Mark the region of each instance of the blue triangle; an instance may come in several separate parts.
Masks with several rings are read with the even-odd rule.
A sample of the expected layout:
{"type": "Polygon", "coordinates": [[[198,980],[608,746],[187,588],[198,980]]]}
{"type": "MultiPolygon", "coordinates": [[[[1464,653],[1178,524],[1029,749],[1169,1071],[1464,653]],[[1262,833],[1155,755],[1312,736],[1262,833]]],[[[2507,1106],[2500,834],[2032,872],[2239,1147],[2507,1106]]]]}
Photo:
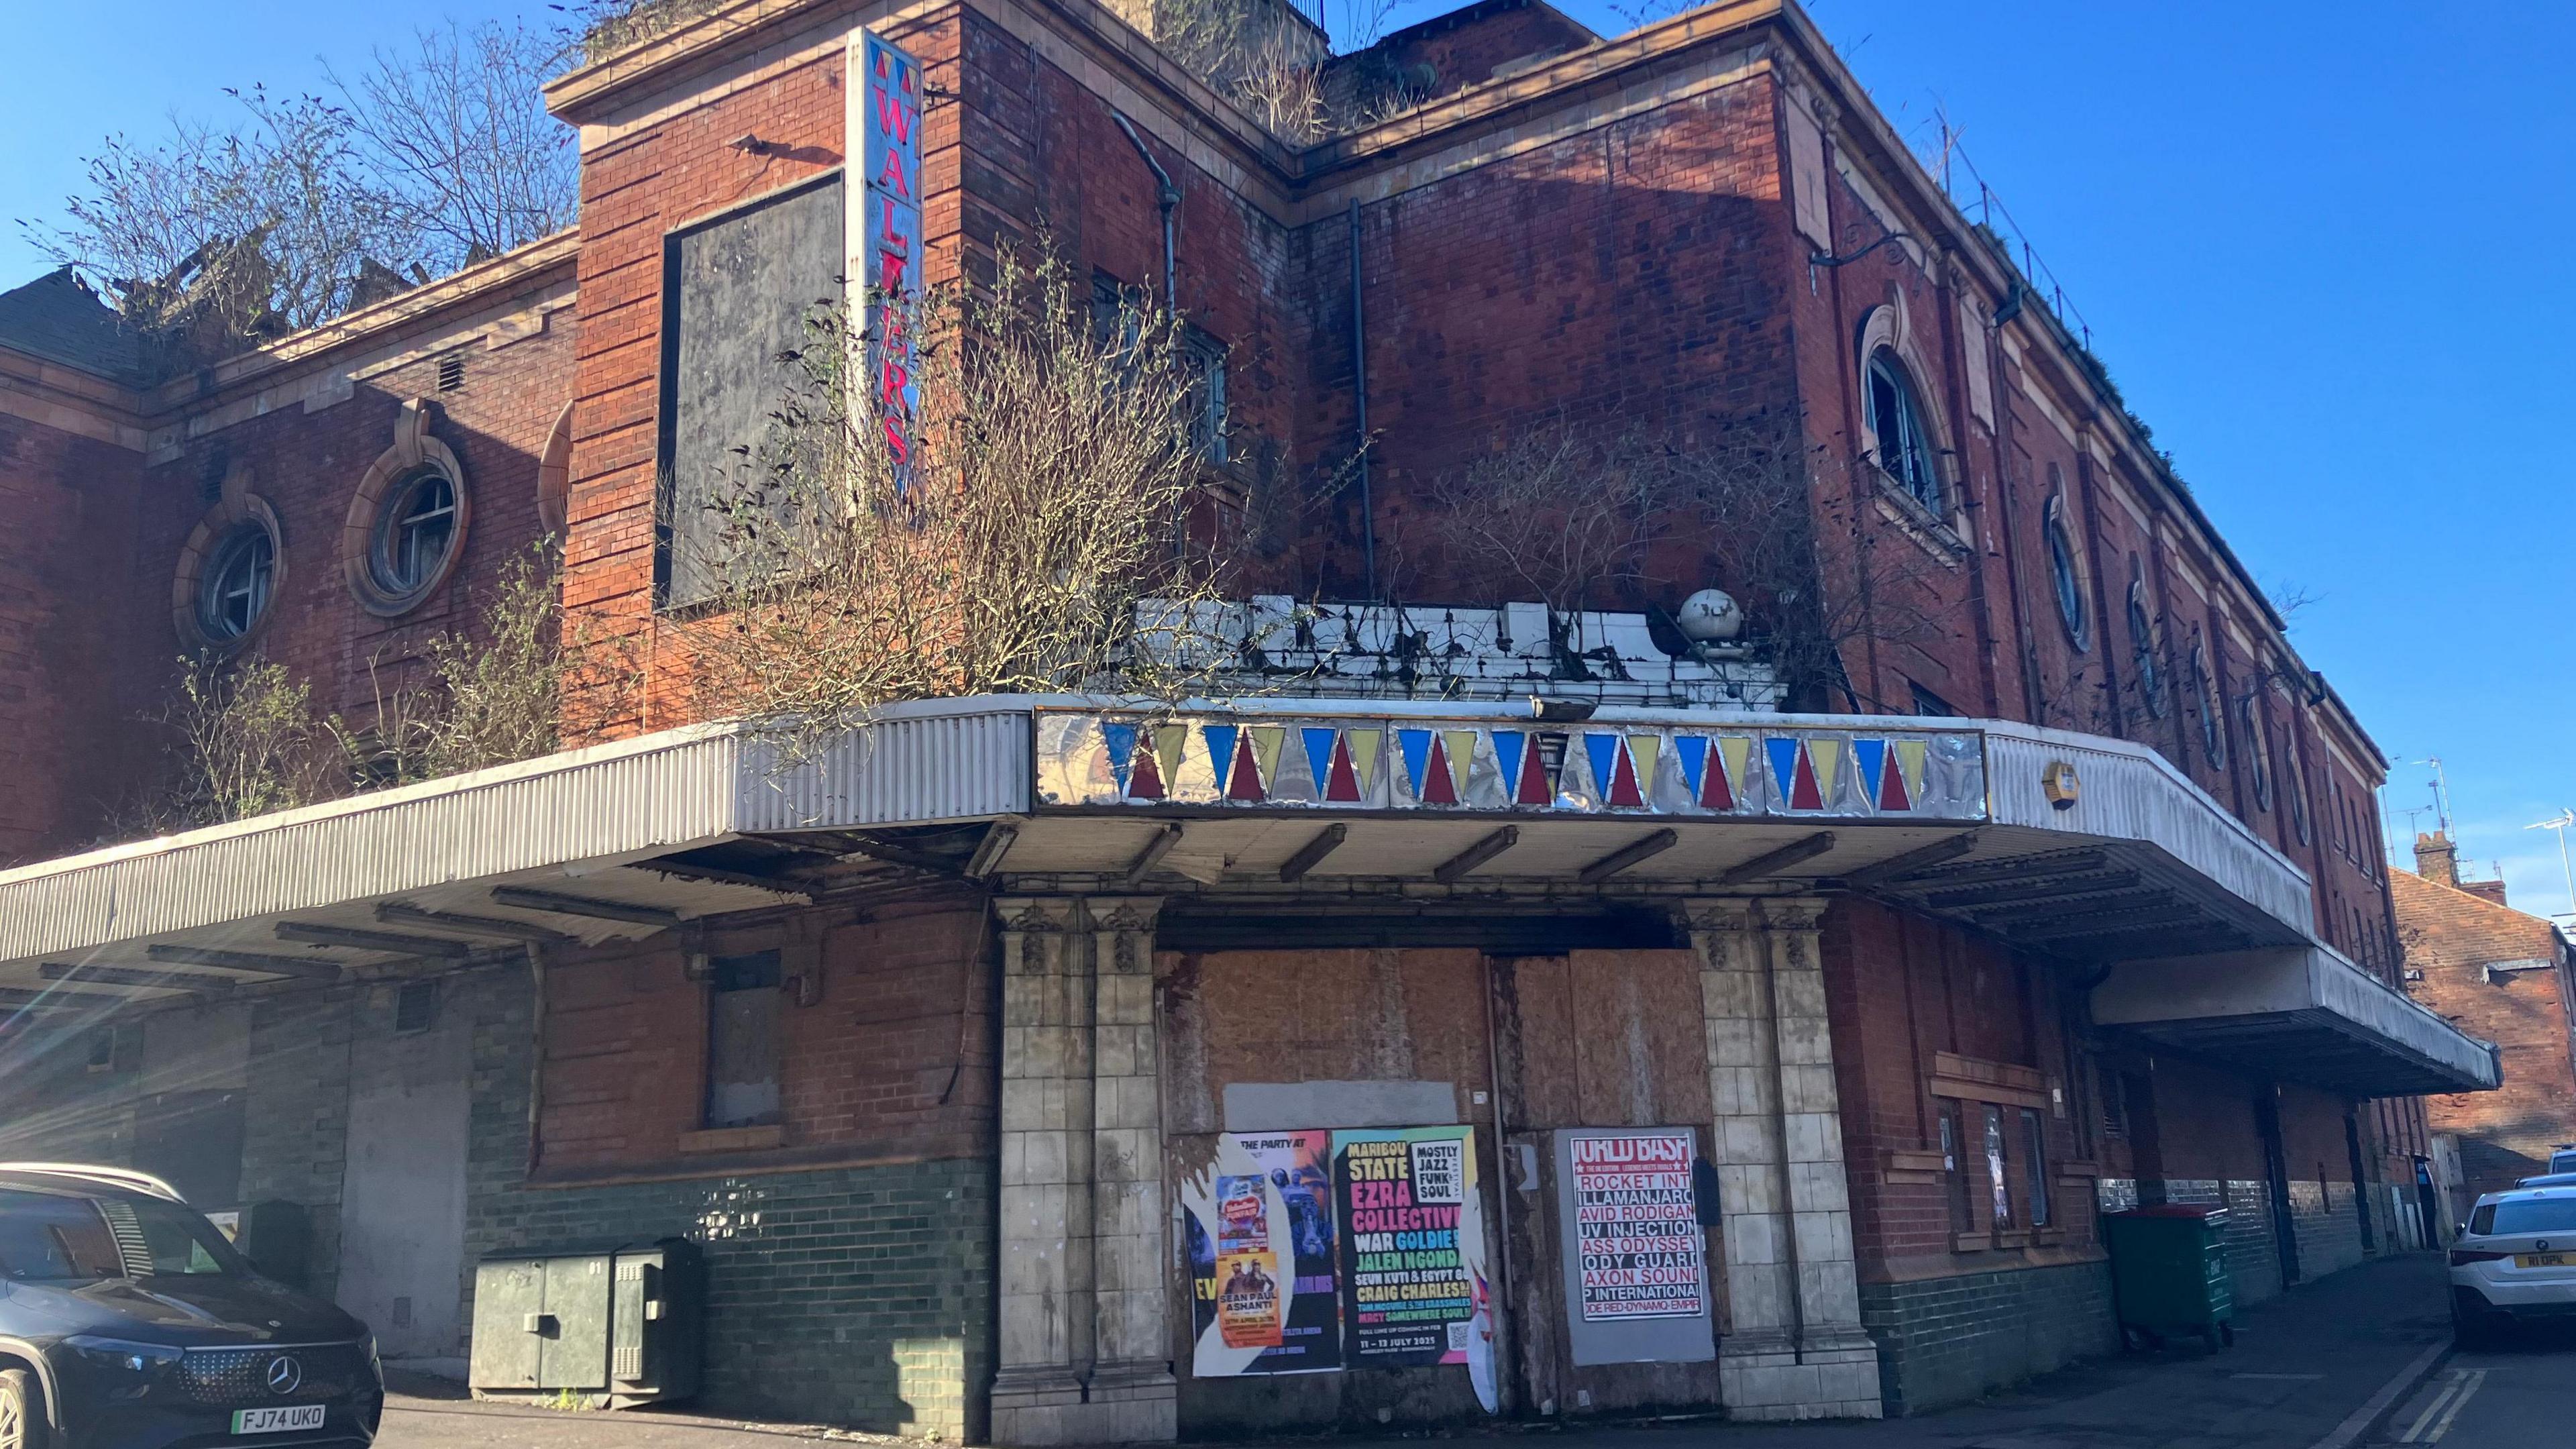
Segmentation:
{"type": "Polygon", "coordinates": [[[1707,738],[1693,735],[1676,735],[1674,743],[1691,802],[1697,803],[1700,799],[1709,745],[1707,738]]]}
{"type": "Polygon", "coordinates": [[[1887,741],[1865,738],[1853,740],[1854,757],[1865,787],[1865,800],[1872,808],[1876,807],[1886,759],[1887,741]]]}
{"type": "Polygon", "coordinates": [[[1795,773],[1798,746],[1795,737],[1767,736],[1764,741],[1767,757],[1775,787],[1775,799],[1783,809],[1792,797],[1792,785],[1795,773]]]}
{"type": "Polygon", "coordinates": [[[1617,736],[1598,733],[1587,733],[1584,738],[1598,800],[1606,801],[1609,796],[1619,743],[1617,736]]]}
{"type": "Polygon", "coordinates": [[[1303,727],[1300,731],[1309,762],[1317,798],[1321,798],[1325,792],[1335,740],[1339,732],[1334,727],[1303,727]]]}
{"type": "Polygon", "coordinates": [[[1417,729],[1399,729],[1397,733],[1401,751],[1414,797],[1419,800],[1422,790],[1431,736],[1429,731],[1417,729]]]}
{"type": "Polygon", "coordinates": [[[1125,795],[1129,786],[1130,768],[1138,731],[1135,725],[1103,721],[1101,727],[1109,758],[1109,762],[1119,793],[1125,795]]]}
{"type": "Polygon", "coordinates": [[[1221,800],[1229,787],[1230,772],[1237,755],[1236,743],[1239,730],[1236,725],[1202,725],[1202,731],[1214,771],[1216,793],[1221,800]]]}
{"type": "Polygon", "coordinates": [[[1522,732],[1497,729],[1491,732],[1500,769],[1504,797],[1507,802],[1516,799],[1524,749],[1525,736],[1522,732]]]}

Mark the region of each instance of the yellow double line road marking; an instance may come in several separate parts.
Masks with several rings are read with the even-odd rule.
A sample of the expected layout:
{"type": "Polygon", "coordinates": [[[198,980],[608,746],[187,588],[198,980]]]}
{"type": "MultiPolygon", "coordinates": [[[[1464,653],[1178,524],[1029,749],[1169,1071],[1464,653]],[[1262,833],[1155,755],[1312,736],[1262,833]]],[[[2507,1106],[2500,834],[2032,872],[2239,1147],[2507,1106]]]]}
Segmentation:
{"type": "Polygon", "coordinates": [[[2487,1369],[2454,1371],[2442,1391],[2396,1442],[2410,1444],[2436,1444],[2449,1432],[2461,1410],[2483,1384],[2487,1369]]]}

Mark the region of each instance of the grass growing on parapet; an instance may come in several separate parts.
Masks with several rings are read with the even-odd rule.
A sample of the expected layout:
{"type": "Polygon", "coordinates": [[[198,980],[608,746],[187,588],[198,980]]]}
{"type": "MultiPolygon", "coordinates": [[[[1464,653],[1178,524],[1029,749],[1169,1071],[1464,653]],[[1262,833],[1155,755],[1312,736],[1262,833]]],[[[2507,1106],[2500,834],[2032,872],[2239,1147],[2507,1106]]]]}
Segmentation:
{"type": "MultiPolygon", "coordinates": [[[[278,662],[256,655],[180,660],[180,677],[168,705],[151,719],[164,730],[164,757],[154,782],[119,812],[109,838],[164,835],[539,756],[589,740],[564,736],[566,699],[594,691],[623,696],[640,684],[616,641],[593,640],[561,611],[561,560],[551,542],[540,542],[509,562],[475,609],[468,628],[433,636],[399,673],[375,667],[377,686],[368,708],[343,714],[317,705],[311,684],[278,662]]],[[[615,701],[577,714],[615,715],[615,701]]]]}
{"type": "Polygon", "coordinates": [[[861,390],[866,344],[839,310],[819,309],[767,437],[724,477],[685,491],[715,514],[689,560],[713,592],[683,631],[701,716],[773,721],[783,755],[797,759],[890,703],[962,695],[1100,690],[1176,699],[1202,690],[1208,673],[1172,660],[1223,662],[1210,651],[1137,649],[1140,603],[1172,622],[1214,616],[1226,561],[1204,514],[1208,410],[1182,321],[1145,296],[1095,297],[1091,281],[1048,251],[1033,262],[1005,253],[989,287],[935,289],[914,321],[918,418],[907,439],[890,441],[877,407],[861,390]]]}

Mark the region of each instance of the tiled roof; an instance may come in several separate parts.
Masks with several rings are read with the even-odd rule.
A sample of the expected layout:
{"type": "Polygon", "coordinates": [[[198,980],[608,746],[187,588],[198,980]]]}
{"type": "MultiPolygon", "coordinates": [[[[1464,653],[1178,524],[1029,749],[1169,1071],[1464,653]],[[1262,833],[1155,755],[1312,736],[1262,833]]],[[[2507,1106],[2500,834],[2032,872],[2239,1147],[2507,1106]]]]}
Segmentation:
{"type": "Polygon", "coordinates": [[[130,385],[142,382],[144,345],[122,320],[66,266],[0,295],[0,345],[130,385]]]}

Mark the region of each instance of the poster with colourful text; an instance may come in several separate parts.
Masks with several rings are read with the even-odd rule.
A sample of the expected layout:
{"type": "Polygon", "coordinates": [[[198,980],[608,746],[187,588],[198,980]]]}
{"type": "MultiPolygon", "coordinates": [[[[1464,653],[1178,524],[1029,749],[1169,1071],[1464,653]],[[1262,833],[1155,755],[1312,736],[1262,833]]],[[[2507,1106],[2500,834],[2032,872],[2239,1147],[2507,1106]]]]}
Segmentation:
{"type": "Polygon", "coordinates": [[[1590,1321],[1699,1317],[1707,1312],[1703,1258],[1703,1231],[1696,1218],[1692,1179],[1693,1142],[1689,1132],[1677,1131],[1580,1137],[1572,1143],[1570,1161],[1581,1317],[1590,1321]]]}
{"type": "Polygon", "coordinates": [[[1193,1288],[1193,1373],[1199,1377],[1326,1371],[1342,1367],[1335,1224],[1330,1173],[1331,1134],[1322,1130],[1221,1135],[1214,1160],[1199,1176],[1183,1184],[1180,1195],[1193,1288]]]}
{"type": "Polygon", "coordinates": [[[1334,1135],[1334,1180],[1344,1247],[1343,1306],[1347,1363],[1354,1368],[1462,1363],[1477,1373],[1480,1399],[1492,1377],[1493,1313],[1482,1228],[1472,1127],[1337,1131],[1334,1135]]]}

